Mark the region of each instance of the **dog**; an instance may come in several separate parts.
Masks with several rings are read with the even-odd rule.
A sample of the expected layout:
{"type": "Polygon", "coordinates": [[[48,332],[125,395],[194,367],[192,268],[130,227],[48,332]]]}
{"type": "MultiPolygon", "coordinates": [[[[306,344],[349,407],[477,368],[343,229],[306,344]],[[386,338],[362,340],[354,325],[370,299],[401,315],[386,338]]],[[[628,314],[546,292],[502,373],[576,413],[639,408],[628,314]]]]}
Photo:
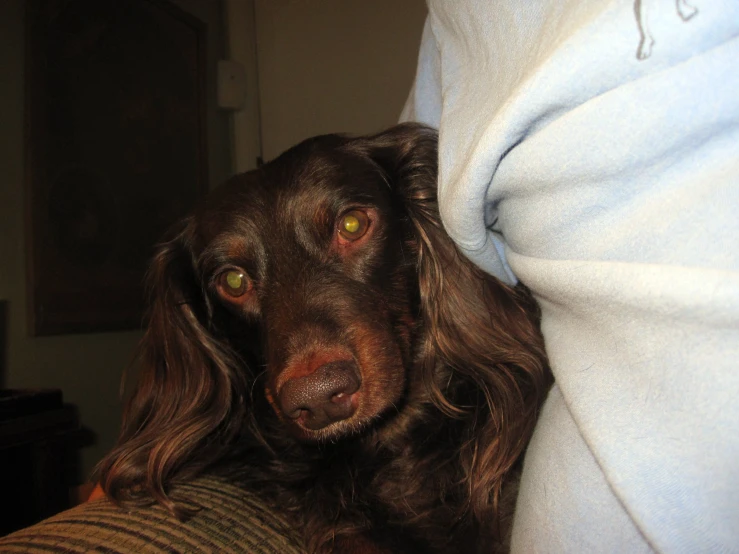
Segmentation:
{"type": "Polygon", "coordinates": [[[150,311],[140,353],[140,375],[127,403],[120,441],[101,464],[101,482],[108,497],[124,505],[157,501],[179,515],[182,509],[166,494],[169,483],[216,471],[263,495],[302,530],[309,553],[471,553],[503,548],[515,498],[515,475],[551,381],[534,301],[523,287],[509,287],[469,262],[443,230],[437,205],[437,133],[418,124],[402,124],[372,136],[325,135],[306,140],[256,170],[233,177],[210,194],[205,203],[160,246],[149,271],[150,311]]]}

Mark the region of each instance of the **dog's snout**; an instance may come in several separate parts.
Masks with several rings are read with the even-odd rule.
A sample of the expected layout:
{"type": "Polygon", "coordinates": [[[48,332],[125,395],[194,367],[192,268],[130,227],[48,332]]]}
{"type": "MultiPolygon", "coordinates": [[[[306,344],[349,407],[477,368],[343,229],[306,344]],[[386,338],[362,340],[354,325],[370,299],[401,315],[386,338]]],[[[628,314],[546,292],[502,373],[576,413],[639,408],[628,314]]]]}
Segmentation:
{"type": "Polygon", "coordinates": [[[303,426],[312,430],[319,430],[334,422],[349,418],[356,409],[351,396],[359,390],[361,382],[358,369],[354,361],[341,360],[325,363],[308,375],[302,377],[289,379],[281,388],[279,394],[279,402],[281,410],[286,417],[297,421],[303,426]]]}

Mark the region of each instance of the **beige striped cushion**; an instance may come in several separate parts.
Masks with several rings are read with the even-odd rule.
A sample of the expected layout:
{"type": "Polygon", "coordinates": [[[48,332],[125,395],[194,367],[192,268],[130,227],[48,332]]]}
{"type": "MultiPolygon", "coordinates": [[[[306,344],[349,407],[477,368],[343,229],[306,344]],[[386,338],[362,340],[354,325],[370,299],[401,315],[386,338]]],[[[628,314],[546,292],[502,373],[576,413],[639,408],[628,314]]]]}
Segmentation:
{"type": "Polygon", "coordinates": [[[106,499],[101,499],[84,504],[0,539],[0,553],[59,553],[64,552],[137,553],[243,553],[268,554],[305,554],[298,535],[281,516],[268,509],[256,496],[216,478],[205,477],[173,489],[172,496],[179,500],[184,499],[187,504],[201,507],[196,514],[184,522],[178,521],[159,505],[127,511],[118,508],[106,499]]]}

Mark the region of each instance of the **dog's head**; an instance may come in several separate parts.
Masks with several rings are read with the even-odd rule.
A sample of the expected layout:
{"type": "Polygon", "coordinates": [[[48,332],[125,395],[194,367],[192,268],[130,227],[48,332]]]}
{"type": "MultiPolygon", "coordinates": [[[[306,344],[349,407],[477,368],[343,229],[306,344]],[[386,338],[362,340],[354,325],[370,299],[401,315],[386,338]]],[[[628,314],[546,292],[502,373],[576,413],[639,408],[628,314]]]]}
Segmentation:
{"type": "MultiPolygon", "coordinates": [[[[403,174],[412,165],[424,168],[425,177],[434,179],[435,139],[432,132],[409,126],[367,139],[351,139],[330,135],[307,140],[258,170],[235,177],[212,193],[202,210],[194,216],[178,236],[163,247],[154,270],[154,296],[170,295],[172,302],[155,304],[161,313],[153,317],[175,318],[184,313],[186,325],[195,326],[258,367],[251,367],[252,376],[287,429],[298,438],[307,440],[334,439],[360,430],[401,401],[412,356],[412,339],[418,314],[418,287],[413,224],[407,210],[407,182],[421,176],[403,174]]],[[[166,337],[157,334],[152,338],[160,345],[166,337]]]]}
{"type": "Polygon", "coordinates": [[[247,434],[262,439],[264,426],[305,442],[335,441],[390,422],[419,396],[453,418],[468,410],[473,435],[486,440],[484,448],[468,439],[458,455],[468,459],[470,479],[479,479],[484,492],[522,453],[548,382],[541,341],[524,297],[485,274],[461,256],[441,226],[436,201],[436,133],[416,124],[404,124],[374,136],[351,138],[331,134],[305,141],[259,169],[233,178],[212,193],[205,204],[161,246],[150,271],[151,312],[141,351],[143,369],[128,404],[119,444],[100,466],[106,492],[113,497],[137,483],[167,505],[164,485],[170,477],[197,471],[217,461],[247,434]],[[469,384],[465,410],[447,400],[451,374],[469,384]]]}

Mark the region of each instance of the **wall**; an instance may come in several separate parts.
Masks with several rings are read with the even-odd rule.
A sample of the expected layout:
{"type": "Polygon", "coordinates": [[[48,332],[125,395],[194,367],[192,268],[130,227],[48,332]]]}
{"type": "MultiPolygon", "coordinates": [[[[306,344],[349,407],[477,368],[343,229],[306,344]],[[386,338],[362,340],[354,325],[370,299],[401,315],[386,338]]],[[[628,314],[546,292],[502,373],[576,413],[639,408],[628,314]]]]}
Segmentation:
{"type": "Polygon", "coordinates": [[[233,168],[235,172],[243,172],[256,168],[261,155],[260,116],[256,43],[256,26],[254,0],[223,0],[225,20],[226,48],[228,60],[239,63],[243,67],[246,80],[244,101],[240,109],[233,111],[231,123],[233,168]]]}
{"type": "Polygon", "coordinates": [[[267,161],[290,146],[309,136],[332,132],[366,133],[378,130],[396,123],[414,77],[419,44],[426,13],[425,1],[418,0],[256,0],[257,49],[259,74],[263,155],[267,161]]]}
{"type": "MultiPolygon", "coordinates": [[[[97,436],[96,444],[82,450],[82,470],[86,474],[112,445],[117,435],[120,420],[119,385],[122,371],[132,358],[134,349],[140,336],[138,332],[77,335],[32,338],[27,335],[24,226],[23,114],[24,110],[24,49],[23,0],[1,0],[0,5],[0,299],[9,300],[9,323],[7,371],[0,386],[11,388],[62,388],[65,400],[78,406],[82,423],[97,436]]],[[[220,182],[231,172],[228,136],[228,115],[215,108],[215,79],[213,75],[210,81],[208,116],[209,167],[211,182],[220,182]]],[[[219,33],[221,18],[218,3],[206,0],[179,0],[179,5],[207,22],[214,42],[208,46],[211,65],[222,54],[219,33]]]]}

